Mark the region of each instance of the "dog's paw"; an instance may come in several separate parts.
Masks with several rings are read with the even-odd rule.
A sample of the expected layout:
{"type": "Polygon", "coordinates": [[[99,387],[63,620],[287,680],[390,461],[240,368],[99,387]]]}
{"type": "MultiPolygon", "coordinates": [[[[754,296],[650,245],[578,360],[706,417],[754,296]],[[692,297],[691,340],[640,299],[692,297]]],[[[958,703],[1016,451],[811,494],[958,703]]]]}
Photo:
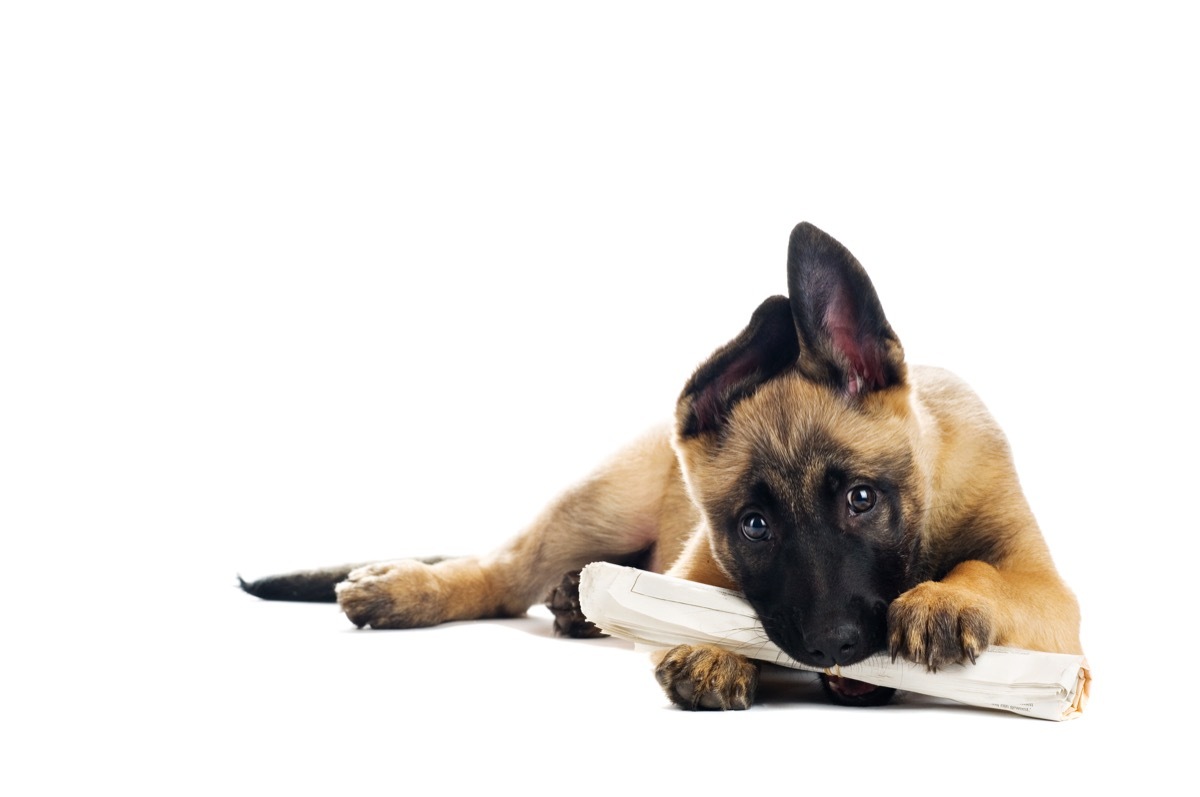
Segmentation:
{"type": "Polygon", "coordinates": [[[353,570],[335,589],[338,603],[345,614],[358,628],[368,626],[378,629],[412,628],[436,625],[444,620],[442,586],[431,566],[416,560],[400,560],[370,565],[353,570]]]}
{"type": "Polygon", "coordinates": [[[888,615],[889,651],[893,659],[902,657],[926,666],[931,671],[956,663],[971,662],[992,643],[994,626],[989,609],[979,597],[961,588],[939,582],[925,582],[904,593],[891,604],[888,615]]]}
{"type": "Polygon", "coordinates": [[[561,582],[551,590],[545,601],[545,606],[554,614],[554,630],[557,635],[582,639],[608,636],[585,617],[581,608],[579,594],[581,571],[577,570],[566,574],[561,582]]]}
{"type": "Polygon", "coordinates": [[[706,709],[741,710],[749,708],[753,701],[758,683],[758,667],[744,656],[710,645],[680,645],[668,650],[656,667],[655,676],[671,700],[677,705],[690,710],[706,709]]]}

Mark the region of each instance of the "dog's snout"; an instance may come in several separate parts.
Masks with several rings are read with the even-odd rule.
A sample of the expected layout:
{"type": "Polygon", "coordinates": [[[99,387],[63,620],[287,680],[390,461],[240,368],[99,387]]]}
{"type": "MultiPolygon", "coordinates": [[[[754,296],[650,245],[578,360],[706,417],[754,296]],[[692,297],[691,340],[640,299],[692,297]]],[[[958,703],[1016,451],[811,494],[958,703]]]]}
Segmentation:
{"type": "Polygon", "coordinates": [[[829,666],[855,663],[866,656],[867,652],[863,643],[863,634],[857,625],[850,623],[844,623],[831,628],[809,640],[808,654],[816,666],[829,666]]]}

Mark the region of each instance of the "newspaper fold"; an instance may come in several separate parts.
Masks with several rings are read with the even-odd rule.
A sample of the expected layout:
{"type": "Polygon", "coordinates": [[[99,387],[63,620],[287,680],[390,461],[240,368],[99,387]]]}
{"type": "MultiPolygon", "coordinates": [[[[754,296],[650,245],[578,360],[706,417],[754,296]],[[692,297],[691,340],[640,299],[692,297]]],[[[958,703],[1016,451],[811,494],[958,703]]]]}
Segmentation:
{"type": "MultiPolygon", "coordinates": [[[[768,640],[754,610],[739,593],[627,567],[597,561],[583,569],[580,586],[580,605],[586,617],[608,634],[656,649],[682,644],[714,644],[755,659],[813,672],[824,670],[794,661],[768,640]]],[[[950,666],[931,673],[924,666],[878,654],[858,663],[827,672],[876,685],[950,699],[972,705],[1001,709],[1036,718],[1059,721],[1073,718],[1083,712],[1090,676],[1084,656],[1040,652],[992,646],[972,664],[950,666]]]]}

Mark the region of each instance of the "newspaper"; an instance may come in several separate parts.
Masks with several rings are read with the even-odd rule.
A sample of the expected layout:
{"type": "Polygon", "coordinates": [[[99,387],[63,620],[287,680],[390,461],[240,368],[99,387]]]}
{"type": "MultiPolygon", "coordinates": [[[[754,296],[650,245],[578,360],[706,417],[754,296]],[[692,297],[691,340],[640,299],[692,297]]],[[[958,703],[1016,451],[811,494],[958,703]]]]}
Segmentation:
{"type": "Polygon", "coordinates": [[[892,661],[888,654],[878,654],[852,665],[825,670],[796,662],[769,641],[751,605],[739,594],[728,590],[627,567],[597,561],[583,569],[580,586],[580,605],[586,617],[604,632],[649,648],[665,648],[680,644],[714,644],[751,658],[798,669],[838,675],[876,685],[939,697],[973,705],[1010,711],[1025,716],[1058,721],[1074,718],[1083,712],[1090,676],[1084,656],[1040,652],[994,646],[978,656],[975,664],[952,665],[931,673],[924,666],[904,660],[892,661]]]}

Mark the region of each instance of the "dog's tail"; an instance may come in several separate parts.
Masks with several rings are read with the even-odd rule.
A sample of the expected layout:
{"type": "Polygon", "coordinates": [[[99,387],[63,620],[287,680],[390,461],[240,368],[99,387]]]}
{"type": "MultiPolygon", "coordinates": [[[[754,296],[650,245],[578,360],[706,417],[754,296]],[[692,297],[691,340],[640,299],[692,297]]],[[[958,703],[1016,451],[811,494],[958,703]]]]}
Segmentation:
{"type": "MultiPolygon", "coordinates": [[[[249,582],[238,575],[239,586],[247,593],[265,600],[304,602],[336,602],[335,586],[346,579],[351,571],[371,563],[369,562],[298,571],[266,576],[249,582]]],[[[418,559],[426,564],[434,564],[448,557],[429,557],[418,559]]]]}

